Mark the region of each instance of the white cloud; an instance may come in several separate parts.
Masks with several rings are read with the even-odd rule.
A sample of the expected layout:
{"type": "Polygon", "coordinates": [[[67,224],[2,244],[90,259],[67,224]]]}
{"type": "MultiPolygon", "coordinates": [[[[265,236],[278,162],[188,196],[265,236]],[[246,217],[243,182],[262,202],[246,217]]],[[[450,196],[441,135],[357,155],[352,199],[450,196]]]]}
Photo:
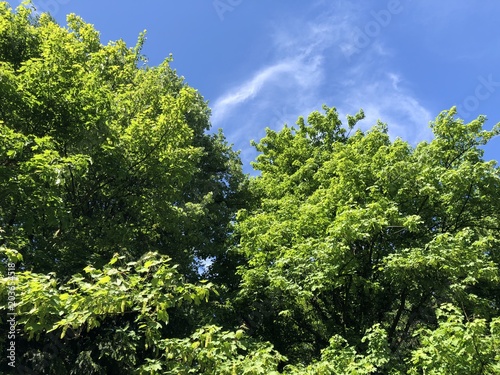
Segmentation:
{"type": "MultiPolygon", "coordinates": [[[[212,123],[217,126],[229,117],[236,108],[249,104],[253,107],[257,106],[270,113],[277,106],[293,106],[298,109],[311,107],[311,102],[315,103],[319,100],[318,93],[325,81],[325,74],[328,68],[325,64],[326,51],[330,49],[339,39],[348,25],[348,21],[344,15],[336,15],[331,9],[327,8],[328,12],[322,9],[318,18],[310,20],[302,20],[295,18],[272,24],[272,40],[274,52],[274,56],[272,61],[257,71],[251,73],[249,78],[244,79],[242,83],[224,93],[213,102],[212,109],[212,123]]],[[[299,111],[300,114],[307,114],[299,111]]]]}
{"type": "Polygon", "coordinates": [[[256,153],[248,150],[249,140],[262,138],[266,125],[277,130],[286,122],[291,125],[299,115],[307,116],[312,110],[321,110],[322,103],[337,107],[341,114],[352,114],[363,108],[367,117],[361,126],[370,127],[378,120],[388,123],[391,136],[399,136],[413,143],[429,137],[428,122],[431,116],[409,89],[404,77],[394,69],[389,69],[393,53],[384,43],[382,37],[373,38],[361,51],[352,39],[355,32],[370,15],[369,10],[363,13],[342,1],[333,4],[319,0],[311,8],[311,13],[317,15],[311,19],[295,19],[274,24],[273,33],[274,56],[269,62],[242,79],[240,83],[218,97],[212,106],[212,123],[217,127],[223,127],[230,141],[243,150],[242,157],[246,166],[256,153]]]}
{"type": "Polygon", "coordinates": [[[371,127],[379,120],[388,124],[390,134],[393,138],[398,137],[402,138],[413,144],[431,137],[431,132],[428,125],[433,116],[405,86],[405,82],[401,75],[395,72],[383,73],[384,65],[377,67],[372,66],[371,76],[367,76],[368,67],[361,64],[351,78],[351,82],[357,83],[346,88],[345,93],[346,99],[342,100],[341,107],[343,113],[353,113],[363,107],[366,117],[361,126],[365,129],[371,127]]]}
{"type": "Polygon", "coordinates": [[[263,86],[275,82],[283,74],[294,72],[294,63],[279,62],[279,63],[269,66],[259,71],[251,78],[216,100],[212,108],[213,117],[212,118],[212,122],[216,123],[223,120],[230,112],[235,107],[255,97],[256,94],[261,90],[263,86]]]}

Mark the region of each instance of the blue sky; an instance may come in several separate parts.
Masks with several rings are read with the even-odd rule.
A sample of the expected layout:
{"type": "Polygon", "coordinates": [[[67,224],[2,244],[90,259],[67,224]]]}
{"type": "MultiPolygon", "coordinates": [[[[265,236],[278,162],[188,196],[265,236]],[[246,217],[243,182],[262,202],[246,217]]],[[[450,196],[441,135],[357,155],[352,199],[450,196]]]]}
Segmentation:
{"type": "MultiPolygon", "coordinates": [[[[500,121],[500,36],[497,19],[500,14],[500,2],[493,0],[474,2],[463,0],[368,0],[352,1],[342,0],[318,1],[282,0],[188,0],[178,1],[152,0],[143,2],[110,0],[33,0],[40,11],[49,11],[64,26],[66,13],[77,13],[101,32],[101,40],[105,45],[109,40],[124,39],[130,46],[134,45],[140,32],[147,29],[147,41],[143,51],[151,65],[157,65],[172,52],[174,58],[173,67],[208,100],[212,111],[213,129],[222,128],[235,149],[240,149],[245,171],[251,173],[250,161],[257,155],[250,145],[250,139],[259,140],[265,133],[265,127],[280,129],[284,123],[294,124],[299,115],[306,115],[325,104],[336,107],[343,117],[364,108],[366,118],[358,125],[365,130],[379,119],[387,123],[392,137],[401,137],[413,144],[432,137],[428,124],[440,111],[456,105],[462,118],[468,122],[480,114],[488,116],[487,129],[500,121]]],[[[500,160],[500,136],[486,147],[486,158],[500,160]]],[[[13,6],[20,2],[11,0],[13,6]]]]}

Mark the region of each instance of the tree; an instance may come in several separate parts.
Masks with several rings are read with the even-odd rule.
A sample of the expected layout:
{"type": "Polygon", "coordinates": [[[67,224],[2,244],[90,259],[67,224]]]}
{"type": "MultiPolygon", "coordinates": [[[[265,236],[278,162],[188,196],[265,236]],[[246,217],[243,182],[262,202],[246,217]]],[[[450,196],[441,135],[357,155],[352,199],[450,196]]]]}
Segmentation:
{"type": "MultiPolygon", "coordinates": [[[[232,273],[227,261],[226,248],[236,211],[244,204],[246,184],[238,155],[227,143],[222,133],[209,134],[209,110],[202,96],[182,80],[170,66],[171,57],[156,67],[150,67],[140,51],[146,37],[141,34],[135,47],[130,48],[121,40],[101,45],[98,31],[75,15],[68,15],[66,27],[61,27],[47,14],[36,15],[31,6],[21,5],[14,12],[6,2],[0,2],[0,217],[2,262],[7,262],[9,252],[16,252],[18,285],[19,299],[41,304],[24,310],[22,301],[19,308],[26,318],[19,323],[24,332],[17,338],[18,349],[30,356],[31,365],[44,363],[52,358],[51,349],[56,343],[67,345],[61,369],[77,362],[76,370],[85,373],[95,364],[94,371],[109,372],[113,364],[123,361],[123,366],[116,366],[116,371],[123,373],[132,369],[128,356],[139,363],[135,347],[145,341],[142,330],[126,328],[138,324],[131,305],[125,305],[126,311],[98,309],[86,300],[96,298],[96,294],[79,288],[79,274],[88,266],[102,270],[118,253],[123,262],[137,262],[143,255],[153,251],[165,256],[176,266],[175,285],[185,288],[203,278],[232,273]],[[60,318],[50,306],[65,306],[65,301],[59,299],[59,288],[75,285],[85,303],[59,310],[67,323],[55,325],[60,318]],[[125,341],[114,361],[93,356],[111,345],[116,337],[108,333],[112,326],[121,331],[125,341]],[[200,275],[199,264],[209,258],[219,273],[200,275]],[[68,326],[88,328],[90,333],[62,337],[68,326]],[[45,299],[25,285],[42,285],[45,299]],[[103,338],[103,347],[95,347],[97,338],[103,338]],[[30,333],[37,329],[39,341],[30,333]],[[80,352],[90,358],[76,358],[80,352]]],[[[200,318],[203,308],[187,304],[170,308],[167,320],[158,316],[164,337],[186,337],[210,322],[210,315],[200,318]]],[[[106,288],[97,291],[102,306],[121,306],[122,297],[111,295],[106,288]]],[[[5,350],[8,326],[1,324],[1,348],[5,350]]],[[[105,271],[127,275],[136,271],[129,267],[105,271]]],[[[162,293],[144,277],[144,289],[162,293]]],[[[1,299],[7,298],[7,280],[2,281],[1,299]]]]}
{"type": "Polygon", "coordinates": [[[36,17],[31,9],[21,6],[14,12],[3,1],[0,6],[0,89],[2,93],[0,116],[1,147],[0,192],[0,227],[4,230],[3,243],[22,252],[26,268],[39,272],[57,272],[58,277],[66,278],[77,272],[89,262],[103,266],[116,251],[135,259],[147,251],[158,251],[171,257],[183,273],[196,280],[199,260],[224,255],[223,250],[235,212],[242,204],[245,181],[238,156],[226,142],[222,134],[205,134],[209,127],[209,109],[199,93],[185,84],[169,66],[170,58],[157,67],[148,67],[140,51],[145,37],[141,35],[135,48],[128,48],[123,41],[111,42],[106,46],[100,44],[98,32],[75,15],[68,16],[68,28],[59,27],[46,13],[36,17]]]}
{"type": "MultiPolygon", "coordinates": [[[[115,255],[102,270],[88,266],[65,283],[59,282],[53,273],[43,274],[20,271],[16,285],[18,324],[23,327],[23,334],[30,342],[17,340],[16,349],[15,369],[23,374],[41,373],[54,374],[184,374],[192,373],[215,374],[241,373],[252,374],[272,374],[282,357],[272,349],[270,344],[256,342],[248,338],[242,330],[226,331],[215,325],[200,326],[187,337],[173,337],[169,335],[170,315],[183,306],[197,306],[208,301],[209,294],[214,292],[212,283],[188,284],[168,257],[148,252],[137,261],[125,262],[125,256],[115,255]]],[[[2,249],[4,254],[14,263],[22,260],[22,256],[14,250],[2,249]]],[[[2,294],[6,293],[7,288],[2,288],[2,294]]]]}
{"type": "Polygon", "coordinates": [[[366,133],[358,130],[351,137],[347,133],[364,114],[348,117],[348,129],[342,127],[334,108],[325,107],[325,115],[315,112],[308,117],[308,124],[300,117],[297,128],[287,126],[279,132],[268,130],[265,138],[255,145],[260,153],[254,167],[262,173],[250,182],[251,191],[258,199],[251,209],[239,211],[237,229],[241,240],[236,250],[247,258],[247,262],[238,269],[243,281],[234,307],[254,336],[271,343],[294,363],[306,363],[319,358],[333,337],[340,337],[362,354],[368,349],[362,338],[376,326],[385,332],[390,358],[372,371],[389,370],[407,372],[412,351],[422,346],[417,332],[424,328],[432,330],[438,327],[436,309],[447,302],[459,307],[464,315],[489,321],[499,315],[499,264],[500,175],[496,163],[483,161],[480,147],[500,132],[500,123],[490,131],[482,130],[485,120],[482,116],[467,124],[455,117],[455,108],[442,112],[432,124],[434,139],[430,142],[421,142],[414,148],[400,139],[390,141],[385,124],[380,123],[366,133]]]}
{"type": "Polygon", "coordinates": [[[422,342],[421,347],[412,353],[412,368],[409,374],[418,374],[424,372],[428,374],[500,374],[500,320],[497,316],[489,322],[482,318],[474,319],[468,318],[464,321],[463,312],[451,305],[444,305],[436,311],[440,326],[434,330],[423,329],[419,334],[422,342]]]}

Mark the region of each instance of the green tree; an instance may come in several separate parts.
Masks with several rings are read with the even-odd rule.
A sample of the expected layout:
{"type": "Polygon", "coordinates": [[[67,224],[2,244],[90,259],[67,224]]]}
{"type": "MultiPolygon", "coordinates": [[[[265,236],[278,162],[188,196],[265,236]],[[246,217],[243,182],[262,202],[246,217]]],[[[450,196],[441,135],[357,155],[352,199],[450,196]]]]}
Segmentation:
{"type": "MultiPolygon", "coordinates": [[[[29,308],[19,307],[26,319],[20,321],[21,333],[16,344],[33,369],[53,360],[54,345],[65,345],[59,368],[43,368],[49,373],[65,373],[73,363],[77,374],[92,371],[128,373],[134,361],[140,364],[148,350],[136,348],[148,340],[129,304],[123,311],[112,306],[122,306],[123,297],[107,291],[76,290],[74,299],[84,299],[70,308],[59,300],[59,286],[80,283],[78,274],[88,265],[101,270],[117,253],[122,261],[137,262],[145,253],[157,252],[176,265],[175,285],[187,288],[202,278],[198,268],[203,260],[210,259],[214,267],[202,277],[221,280],[235,271],[226,251],[236,210],[244,206],[247,178],[243,175],[238,154],[227,143],[222,133],[208,134],[210,112],[202,96],[182,80],[170,66],[171,57],[156,67],[150,67],[140,51],[145,39],[141,33],[135,47],[130,48],[121,40],[101,45],[98,31],[75,15],[68,15],[66,27],[61,27],[47,14],[36,15],[30,5],[23,5],[14,10],[5,2],[0,2],[0,238],[2,264],[7,261],[7,252],[14,251],[22,260],[17,265],[19,299],[39,304],[29,308]],[[112,359],[96,354],[111,348],[118,337],[110,333],[114,328],[122,334],[124,342],[112,359]],[[77,334],[61,337],[69,325],[77,334]],[[44,284],[43,293],[27,287],[44,284]],[[99,308],[89,303],[93,298],[100,303],[99,308]],[[90,330],[87,335],[78,332],[83,327],[90,330]],[[67,323],[57,325],[62,315],[67,323]],[[62,307],[57,315],[54,306],[62,307]]],[[[169,309],[168,318],[154,317],[162,325],[161,337],[187,337],[213,320],[213,314],[203,313],[209,308],[187,303],[169,309]]],[[[162,293],[150,278],[143,278],[143,292],[162,293]]],[[[5,349],[6,325],[1,324],[1,348],[5,349]]],[[[131,267],[105,272],[136,273],[131,267]]],[[[2,303],[7,293],[7,283],[2,281],[2,303]]],[[[153,303],[147,298],[140,303],[153,303]]]]}
{"type": "Polygon", "coordinates": [[[4,1],[0,5],[0,211],[0,227],[4,229],[3,244],[21,251],[24,257],[24,266],[37,272],[57,272],[58,277],[69,277],[89,263],[103,266],[116,251],[135,259],[147,251],[157,251],[170,256],[184,274],[196,280],[199,260],[222,257],[235,211],[243,205],[245,181],[238,156],[226,142],[222,133],[208,135],[210,111],[199,93],[185,84],[170,67],[168,59],[157,67],[148,67],[140,51],[145,37],[141,35],[136,46],[129,49],[122,40],[104,46],[100,44],[98,32],[75,15],[69,15],[67,28],[60,27],[46,14],[35,16],[31,8],[21,6],[14,11],[4,1]]]}
{"type": "Polygon", "coordinates": [[[234,308],[253,336],[272,343],[293,362],[304,364],[318,358],[334,337],[340,337],[363,355],[369,348],[362,339],[376,325],[385,332],[387,345],[391,353],[389,362],[383,360],[374,371],[388,370],[406,372],[411,351],[420,345],[414,334],[424,327],[431,330],[437,327],[436,309],[445,302],[459,306],[466,315],[489,320],[499,316],[499,288],[500,174],[495,162],[483,161],[481,146],[500,132],[500,124],[490,131],[482,130],[485,118],[481,117],[467,124],[454,117],[455,109],[441,113],[432,125],[434,139],[430,142],[421,142],[414,148],[401,139],[390,141],[385,124],[380,123],[367,132],[357,131],[352,135],[347,134],[364,114],[348,117],[348,128],[342,127],[334,108],[325,107],[325,115],[315,111],[308,118],[308,124],[300,117],[297,128],[287,126],[279,132],[268,130],[265,138],[255,145],[260,153],[254,166],[262,174],[250,181],[250,188],[257,200],[253,207],[239,212],[237,230],[241,240],[236,250],[248,260],[238,269],[243,281],[234,308]]]}
{"type": "MultiPolygon", "coordinates": [[[[17,273],[16,291],[17,299],[17,323],[23,330],[21,337],[29,338],[30,342],[16,340],[16,368],[3,367],[24,374],[189,374],[195,373],[210,374],[247,374],[252,375],[276,373],[277,364],[284,358],[267,343],[260,343],[247,337],[242,330],[226,331],[215,325],[201,325],[186,337],[171,337],[169,328],[171,314],[186,306],[194,307],[207,302],[210,294],[215,292],[211,283],[188,284],[168,257],[149,252],[136,261],[126,262],[125,257],[117,254],[101,270],[88,265],[82,272],[74,275],[65,283],[59,282],[54,273],[40,274],[26,271],[17,273]]],[[[2,255],[7,256],[12,264],[21,261],[22,257],[17,251],[2,248],[2,255]]],[[[6,299],[7,288],[11,285],[6,278],[2,278],[1,298],[6,299]]]]}
{"type": "Polygon", "coordinates": [[[478,318],[464,317],[462,311],[451,305],[445,305],[436,312],[439,320],[439,327],[434,330],[424,329],[418,334],[421,338],[421,347],[412,353],[412,368],[408,373],[417,374],[423,373],[431,375],[438,374],[461,374],[465,375],[482,374],[500,374],[500,317],[493,318],[489,323],[484,319],[478,318]]]}

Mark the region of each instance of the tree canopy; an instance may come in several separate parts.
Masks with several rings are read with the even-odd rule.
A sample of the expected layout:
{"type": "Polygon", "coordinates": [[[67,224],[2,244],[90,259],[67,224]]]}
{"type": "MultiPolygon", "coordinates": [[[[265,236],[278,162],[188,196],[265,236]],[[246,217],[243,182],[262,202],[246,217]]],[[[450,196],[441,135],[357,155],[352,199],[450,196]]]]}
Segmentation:
{"type": "Polygon", "coordinates": [[[66,27],[58,26],[48,14],[36,14],[28,4],[14,9],[0,1],[0,293],[0,348],[3,354],[0,363],[3,373],[31,374],[500,374],[500,170],[495,161],[484,161],[482,147],[500,132],[500,123],[486,131],[484,115],[468,123],[456,117],[456,108],[441,112],[431,124],[433,139],[413,145],[402,139],[392,139],[384,122],[362,132],[357,124],[365,117],[362,110],[342,123],[335,108],[325,106],[279,131],[267,129],[265,137],[253,144],[259,153],[253,166],[258,176],[244,176],[238,154],[226,141],[222,132],[210,133],[210,111],[202,96],[170,67],[171,58],[152,68],[141,53],[144,34],[131,49],[122,40],[102,45],[97,31],[76,15],[68,15],[66,27]]]}
{"type": "MultiPolygon", "coordinates": [[[[249,185],[258,197],[258,204],[239,212],[237,232],[242,236],[237,251],[242,253],[248,261],[237,270],[243,279],[236,300],[240,309],[246,312],[248,326],[258,337],[273,342],[277,350],[298,363],[312,361],[329,345],[338,348],[341,341],[363,351],[370,351],[370,344],[364,344],[365,337],[374,337],[377,342],[381,362],[371,366],[405,372],[412,354],[417,364],[424,335],[439,326],[439,308],[449,304],[459,308],[464,318],[474,322],[478,319],[498,319],[500,297],[499,280],[499,171],[494,161],[483,162],[480,146],[499,133],[500,125],[490,131],[482,130],[485,118],[481,117],[468,124],[454,118],[455,109],[441,113],[431,126],[434,133],[432,142],[421,142],[414,148],[401,139],[390,141],[385,124],[380,123],[367,132],[356,131],[352,136],[345,136],[354,121],[342,130],[335,108],[325,107],[325,116],[316,111],[308,117],[308,125],[300,118],[296,129],[287,127],[278,132],[270,130],[256,146],[260,153],[254,167],[263,172],[249,185]],[[251,315],[255,305],[265,304],[265,314],[251,315]]],[[[489,355],[498,357],[498,346],[489,355]]],[[[348,120],[362,118],[362,112],[348,120]]],[[[467,370],[461,373],[484,373],[467,370]]]]}
{"type": "Polygon", "coordinates": [[[1,9],[0,50],[2,103],[1,107],[2,159],[0,224],[3,230],[3,241],[13,247],[23,250],[25,266],[41,272],[57,271],[59,278],[80,271],[89,261],[103,266],[115,252],[125,253],[134,259],[151,249],[168,255],[187,273],[189,269],[196,276],[196,261],[215,256],[226,240],[227,228],[238,206],[243,182],[239,159],[226,143],[222,134],[204,134],[209,127],[209,109],[199,93],[185,84],[169,66],[170,58],[157,67],[148,67],[140,53],[145,35],[140,36],[136,47],[128,48],[123,41],[111,42],[106,46],[100,45],[98,32],[75,15],[68,16],[68,27],[59,27],[46,13],[36,18],[29,8],[21,7],[14,13],[2,2],[1,9]]]}

